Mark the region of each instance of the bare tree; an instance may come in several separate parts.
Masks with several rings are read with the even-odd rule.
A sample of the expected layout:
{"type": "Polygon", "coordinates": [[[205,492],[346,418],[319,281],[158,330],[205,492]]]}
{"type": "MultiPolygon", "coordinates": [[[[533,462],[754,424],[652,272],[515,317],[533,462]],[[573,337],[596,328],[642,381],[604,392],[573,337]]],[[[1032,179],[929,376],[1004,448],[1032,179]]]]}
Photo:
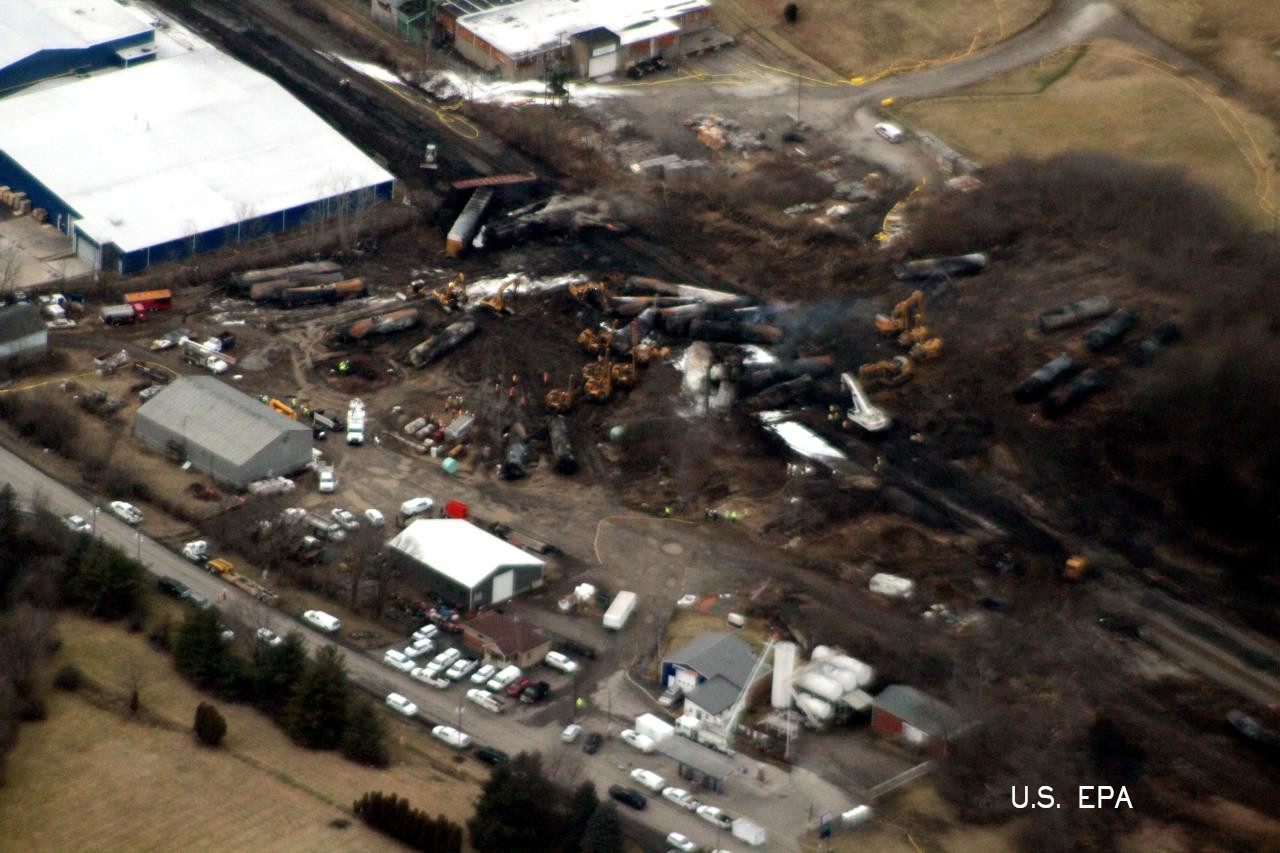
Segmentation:
{"type": "Polygon", "coordinates": [[[117,665],[117,679],[126,696],[130,715],[136,716],[141,706],[141,692],[146,683],[146,673],[141,661],[137,656],[129,655],[119,659],[117,665]]]}
{"type": "Polygon", "coordinates": [[[21,266],[21,254],[18,247],[14,243],[4,242],[0,244],[0,297],[6,297],[16,287],[21,266]]]}

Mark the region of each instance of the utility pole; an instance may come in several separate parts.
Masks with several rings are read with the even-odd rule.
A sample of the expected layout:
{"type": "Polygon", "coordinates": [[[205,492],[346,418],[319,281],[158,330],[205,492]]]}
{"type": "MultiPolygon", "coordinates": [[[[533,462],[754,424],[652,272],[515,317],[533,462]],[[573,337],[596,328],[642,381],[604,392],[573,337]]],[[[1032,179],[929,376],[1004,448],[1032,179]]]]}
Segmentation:
{"type": "Polygon", "coordinates": [[[796,75],[797,87],[797,105],[795,119],[796,117],[796,125],[798,130],[801,123],[801,102],[802,80],[801,76],[797,73],[796,75]]]}

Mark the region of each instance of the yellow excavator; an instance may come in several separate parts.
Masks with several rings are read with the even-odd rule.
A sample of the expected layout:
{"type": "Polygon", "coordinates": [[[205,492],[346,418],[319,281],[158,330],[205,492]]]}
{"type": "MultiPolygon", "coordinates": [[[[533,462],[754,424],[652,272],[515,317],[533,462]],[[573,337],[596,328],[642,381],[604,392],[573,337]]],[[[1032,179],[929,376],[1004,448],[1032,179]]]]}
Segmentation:
{"type": "Polygon", "coordinates": [[[612,393],[613,387],[613,379],[612,364],[606,351],[598,360],[587,364],[582,368],[583,382],[583,390],[586,397],[593,402],[602,403],[608,400],[612,393]]]}
{"type": "Polygon", "coordinates": [[[484,299],[478,300],[477,305],[488,309],[498,314],[509,314],[513,313],[508,306],[504,297],[505,293],[515,282],[514,279],[503,283],[498,289],[494,296],[484,299]]]}
{"type": "Polygon", "coordinates": [[[597,355],[607,352],[611,348],[614,335],[613,331],[597,332],[591,329],[584,329],[577,338],[577,342],[588,354],[597,355]]]}
{"type": "Polygon", "coordinates": [[[570,285],[569,292],[574,298],[585,304],[594,304],[603,311],[607,306],[607,292],[606,285],[602,282],[596,281],[580,284],[570,285]]]}
{"type": "Polygon", "coordinates": [[[876,314],[875,325],[878,332],[884,337],[895,337],[900,345],[910,350],[910,355],[917,360],[933,360],[941,355],[943,343],[942,339],[933,335],[927,325],[924,307],[925,296],[921,290],[915,290],[905,299],[895,305],[890,315],[876,314]]]}
{"type": "Polygon", "coordinates": [[[575,402],[576,378],[571,376],[569,386],[563,389],[553,389],[548,391],[545,398],[546,407],[550,411],[556,413],[564,413],[569,411],[575,402]]]}
{"type": "Polygon", "coordinates": [[[910,358],[903,356],[895,356],[894,358],[862,365],[858,370],[858,378],[865,385],[870,388],[880,387],[887,388],[897,387],[906,383],[912,378],[914,369],[910,358]]]}
{"type": "Polygon", "coordinates": [[[464,284],[465,280],[465,273],[460,273],[442,287],[431,291],[431,295],[442,309],[447,313],[463,309],[468,301],[464,284]]]}

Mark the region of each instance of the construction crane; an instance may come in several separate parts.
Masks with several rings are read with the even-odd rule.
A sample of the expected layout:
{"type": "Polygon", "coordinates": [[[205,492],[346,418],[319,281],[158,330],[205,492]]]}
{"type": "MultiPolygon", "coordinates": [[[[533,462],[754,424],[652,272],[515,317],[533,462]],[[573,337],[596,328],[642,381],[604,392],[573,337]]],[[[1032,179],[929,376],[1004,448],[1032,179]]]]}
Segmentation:
{"type": "Polygon", "coordinates": [[[508,308],[504,296],[505,292],[516,282],[512,279],[503,283],[498,289],[494,296],[477,301],[477,305],[488,309],[498,314],[509,314],[513,312],[508,308]]]}
{"type": "Polygon", "coordinates": [[[777,640],[777,636],[770,636],[757,659],[734,704],[731,708],[725,725],[724,732],[726,743],[732,748],[733,738],[738,722],[747,705],[751,686],[755,684],[762,668],[770,656],[777,640]]]}
{"type": "Polygon", "coordinates": [[[431,295],[446,313],[451,313],[456,310],[460,310],[465,307],[467,300],[467,294],[464,286],[465,274],[461,272],[442,287],[431,291],[431,295]]]}
{"type": "Polygon", "coordinates": [[[576,376],[571,376],[569,386],[563,389],[553,389],[548,391],[545,398],[546,407],[550,411],[556,413],[565,413],[571,409],[575,400],[576,382],[576,376]]]}

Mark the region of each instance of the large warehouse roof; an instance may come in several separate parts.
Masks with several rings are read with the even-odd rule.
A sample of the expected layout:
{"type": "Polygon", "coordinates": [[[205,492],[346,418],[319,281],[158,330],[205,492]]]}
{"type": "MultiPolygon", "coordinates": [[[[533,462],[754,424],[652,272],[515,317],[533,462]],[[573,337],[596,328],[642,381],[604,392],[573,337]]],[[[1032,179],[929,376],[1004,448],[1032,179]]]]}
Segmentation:
{"type": "Polygon", "coordinates": [[[500,568],[515,566],[544,566],[543,561],[461,519],[419,519],[411,523],[387,544],[397,550],[468,588],[473,588],[500,568]]]}
{"type": "Polygon", "coordinates": [[[82,49],[149,32],[151,27],[130,14],[112,0],[0,0],[0,69],[41,50],[69,50],[82,49]]]}
{"type": "Polygon", "coordinates": [[[184,436],[186,441],[238,466],[248,462],[281,434],[287,432],[304,432],[309,446],[311,428],[290,419],[213,376],[187,376],[178,379],[138,409],[136,417],[150,421],[167,430],[184,436]]]}
{"type": "MultiPolygon", "coordinates": [[[[543,52],[564,42],[572,35],[602,26],[621,36],[629,28],[654,22],[696,10],[710,8],[709,0],[578,0],[572,3],[561,0],[525,0],[514,4],[460,16],[458,23],[499,51],[510,57],[543,52]]],[[[664,26],[653,28],[651,36],[672,32],[677,28],[664,26]]]]}
{"type": "Polygon", "coordinates": [[[100,245],[112,243],[125,252],[148,248],[393,180],[389,174],[272,80],[214,49],[206,49],[56,87],[0,100],[0,148],[83,217],[78,227],[100,245]]]}

